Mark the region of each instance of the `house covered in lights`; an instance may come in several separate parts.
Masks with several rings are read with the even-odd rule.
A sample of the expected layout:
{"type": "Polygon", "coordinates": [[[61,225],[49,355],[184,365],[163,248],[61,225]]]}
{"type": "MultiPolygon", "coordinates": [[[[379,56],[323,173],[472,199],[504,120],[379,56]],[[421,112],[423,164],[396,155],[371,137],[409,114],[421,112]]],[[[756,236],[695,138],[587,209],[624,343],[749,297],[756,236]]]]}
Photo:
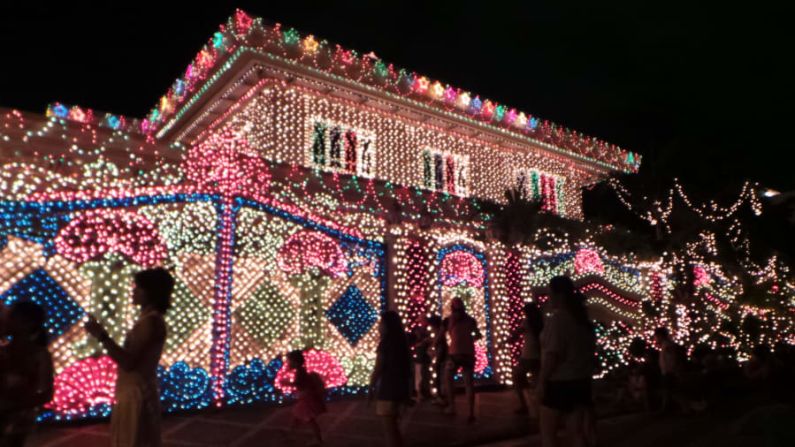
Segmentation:
{"type": "Polygon", "coordinates": [[[420,324],[427,315],[445,313],[451,297],[463,297],[486,337],[479,342],[476,368],[479,378],[507,384],[518,347],[511,340],[523,305],[552,274],[573,273],[611,329],[627,335],[638,319],[640,304],[662,290],[665,279],[606,256],[596,247],[565,247],[546,251],[532,246],[509,246],[488,236],[490,216],[484,204],[503,202],[505,190],[515,188],[542,204],[543,211],[581,220],[581,189],[614,172],[635,172],[641,160],[636,154],[436,80],[276,24],[271,26],[239,10],[218,30],[145,118],[137,119],[56,103],[42,115],[0,109],[0,230],[2,234],[0,297],[5,304],[28,298],[46,307],[57,375],[56,396],[43,418],[65,419],[108,414],[115,368],[97,345],[88,340],[78,323],[87,311],[99,316],[119,340],[134,319],[127,292],[132,273],[159,264],[171,269],[177,281],[160,379],[167,410],[279,400],[291,390],[280,389],[281,353],[298,348],[308,348],[309,368],[319,371],[337,395],[363,391],[373,364],[379,314],[387,308],[398,309],[408,327],[420,324]]]}

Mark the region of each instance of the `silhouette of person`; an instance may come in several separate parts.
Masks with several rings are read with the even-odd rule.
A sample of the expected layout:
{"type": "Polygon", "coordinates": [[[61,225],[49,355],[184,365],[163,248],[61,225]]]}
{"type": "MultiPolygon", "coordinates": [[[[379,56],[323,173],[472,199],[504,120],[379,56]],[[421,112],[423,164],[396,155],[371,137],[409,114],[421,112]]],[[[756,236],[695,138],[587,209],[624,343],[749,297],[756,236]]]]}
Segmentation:
{"type": "Polygon", "coordinates": [[[142,307],[139,316],[133,327],[127,332],[124,343],[120,346],[109,336],[107,331],[92,315],[84,326],[88,333],[97,338],[118,367],[118,376],[115,391],[116,403],[113,408],[111,419],[111,439],[113,447],[159,447],[161,443],[161,414],[157,375],[157,369],[167,334],[167,329],[164,316],[170,306],[171,296],[174,286],[174,280],[170,273],[161,267],[142,271],[134,275],[133,303],[142,307]]]}

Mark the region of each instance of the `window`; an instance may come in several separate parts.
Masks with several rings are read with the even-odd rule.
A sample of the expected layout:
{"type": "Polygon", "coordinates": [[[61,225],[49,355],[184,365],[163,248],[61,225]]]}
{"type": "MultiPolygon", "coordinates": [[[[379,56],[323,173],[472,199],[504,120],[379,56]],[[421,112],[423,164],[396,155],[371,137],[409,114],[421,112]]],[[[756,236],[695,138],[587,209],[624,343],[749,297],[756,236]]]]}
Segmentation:
{"type": "Polygon", "coordinates": [[[374,134],[360,129],[331,122],[314,117],[311,121],[309,141],[309,156],[311,164],[314,167],[332,171],[353,174],[365,177],[372,177],[375,172],[375,139],[374,134]]]}
{"type": "Polygon", "coordinates": [[[430,149],[425,149],[422,153],[423,185],[425,188],[440,192],[445,192],[456,195],[464,196],[468,195],[469,157],[452,153],[430,149]]]}
{"type": "Polygon", "coordinates": [[[563,185],[564,185],[564,179],[560,177],[542,172],[532,169],[520,169],[516,171],[516,187],[524,196],[531,200],[540,202],[542,210],[560,215],[565,212],[563,185]]]}

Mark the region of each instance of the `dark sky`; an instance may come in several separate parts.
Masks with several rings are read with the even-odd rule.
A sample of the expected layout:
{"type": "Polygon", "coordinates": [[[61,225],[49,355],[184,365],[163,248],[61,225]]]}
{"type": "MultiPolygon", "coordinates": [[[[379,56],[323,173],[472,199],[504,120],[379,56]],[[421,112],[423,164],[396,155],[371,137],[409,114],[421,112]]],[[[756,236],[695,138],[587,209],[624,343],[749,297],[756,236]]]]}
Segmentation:
{"type": "Polygon", "coordinates": [[[393,1],[306,1],[211,2],[206,6],[163,7],[163,2],[95,2],[82,8],[78,2],[54,2],[54,6],[0,6],[0,35],[3,61],[0,72],[0,105],[42,112],[47,102],[56,100],[134,116],[144,116],[211,35],[238,5],[252,13],[364,52],[372,50],[385,60],[645,154],[645,169],[654,168],[659,176],[681,176],[686,183],[707,192],[737,191],[733,188],[747,177],[779,189],[794,189],[792,127],[795,72],[793,65],[792,9],[757,1],[709,6],[637,1],[627,2],[592,1],[573,6],[571,2],[437,1],[412,4],[393,1]]]}

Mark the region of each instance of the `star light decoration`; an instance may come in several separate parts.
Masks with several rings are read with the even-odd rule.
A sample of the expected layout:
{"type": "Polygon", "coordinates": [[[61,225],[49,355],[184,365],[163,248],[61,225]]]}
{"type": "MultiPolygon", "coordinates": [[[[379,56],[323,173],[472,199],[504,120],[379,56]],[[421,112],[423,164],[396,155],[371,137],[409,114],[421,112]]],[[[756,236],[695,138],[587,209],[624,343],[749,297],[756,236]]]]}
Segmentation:
{"type": "MultiPolygon", "coordinates": [[[[580,186],[594,180],[577,163],[593,163],[605,169],[637,170],[640,157],[498,103],[327,42],[254,19],[239,11],[212,38],[144,121],[56,103],[47,109],[47,120],[17,111],[0,112],[0,289],[5,302],[29,298],[47,307],[57,377],[55,398],[41,418],[66,419],[107,415],[112,401],[115,369],[107,357],[89,357],[76,317],[97,309],[110,323],[114,338],[120,338],[134,317],[125,296],[132,273],[142,268],[164,264],[177,278],[172,311],[167,316],[170,331],[159,372],[164,408],[173,411],[283,399],[277,376],[286,374],[279,357],[286,351],[305,348],[313,366],[339,394],[360,392],[368,382],[378,338],[372,321],[376,313],[394,305],[409,328],[424,323],[424,317],[445,311],[452,296],[464,299],[486,338],[477,345],[476,370],[507,385],[519,345],[508,342],[518,327],[524,302],[543,302],[545,285],[553,275],[572,274],[600,322],[599,336],[601,375],[629,361],[628,345],[635,336],[649,341],[654,328],[664,324],[690,350],[699,343],[737,348],[746,354],[757,343],[793,342],[792,314],[737,303],[743,286],[719,266],[698,260],[697,300],[683,301],[678,295],[677,265],[667,260],[638,261],[631,256],[608,256],[594,243],[557,235],[547,250],[520,244],[509,247],[482,235],[492,217],[483,211],[482,200],[501,201],[506,187],[520,184],[549,211],[571,218],[581,218],[580,186]],[[268,78],[249,85],[235,103],[212,103],[198,115],[217,114],[187,145],[160,140],[247,51],[260,51],[285,64],[304,64],[319,80],[293,84],[268,78]],[[505,152],[492,141],[405,117],[378,104],[323,94],[330,84],[355,81],[406,107],[433,113],[546,151],[505,152]],[[744,324],[737,335],[724,330],[737,314],[744,324]]],[[[743,204],[759,209],[750,184],[732,206],[697,205],[676,185],[671,193],[706,220],[730,222],[743,204]]],[[[780,261],[753,268],[758,281],[777,293],[795,295],[780,261]]],[[[650,218],[667,218],[670,206],[661,205],[650,218]]],[[[698,242],[699,249],[715,242],[706,234],[698,242]]],[[[730,232],[740,245],[742,231],[735,225],[730,232]]],[[[181,140],[199,124],[192,123],[174,141],[181,140]]]]}

